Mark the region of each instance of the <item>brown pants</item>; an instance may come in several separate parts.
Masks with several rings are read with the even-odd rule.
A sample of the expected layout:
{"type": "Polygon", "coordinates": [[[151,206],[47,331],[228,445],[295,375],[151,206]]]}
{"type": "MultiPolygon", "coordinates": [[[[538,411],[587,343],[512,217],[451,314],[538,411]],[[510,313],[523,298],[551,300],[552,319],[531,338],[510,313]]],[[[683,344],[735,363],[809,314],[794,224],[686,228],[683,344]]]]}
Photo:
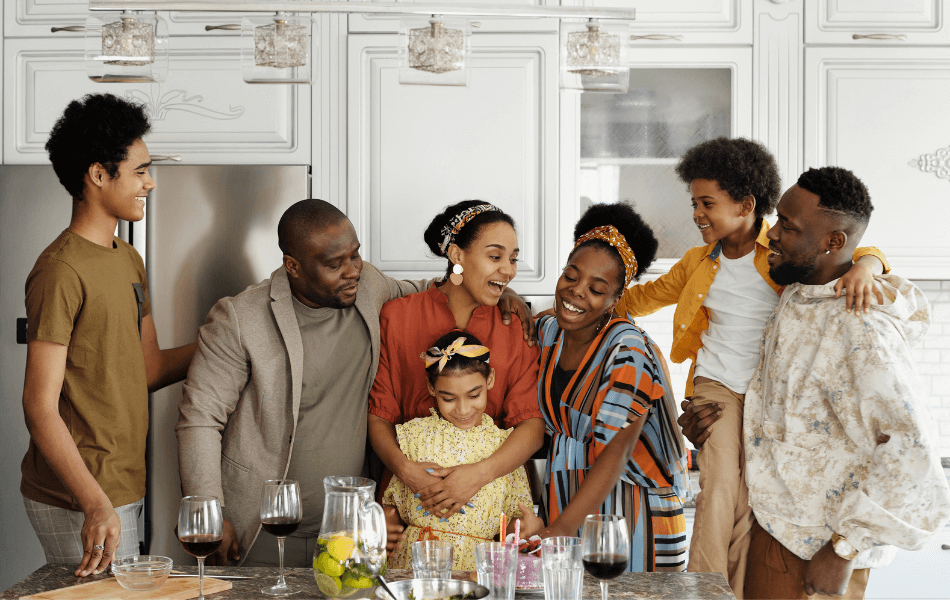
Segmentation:
{"type": "Polygon", "coordinates": [[[799,557],[790,551],[755,522],[752,530],[744,590],[746,599],[777,600],[812,600],[821,599],[852,600],[863,600],[869,576],[870,569],[860,569],[854,570],[845,594],[841,596],[805,595],[803,578],[810,562],[799,557]]]}
{"type": "Polygon", "coordinates": [[[687,570],[693,572],[720,572],[726,577],[737,599],[742,600],[751,527],[754,520],[748,500],[748,490],[744,479],[745,467],[742,434],[743,407],[744,395],[735,393],[721,383],[704,377],[695,377],[693,402],[698,405],[718,402],[723,405],[722,417],[712,426],[711,435],[703,444],[697,459],[700,470],[700,492],[697,496],[694,526],[689,551],[687,570]]]}

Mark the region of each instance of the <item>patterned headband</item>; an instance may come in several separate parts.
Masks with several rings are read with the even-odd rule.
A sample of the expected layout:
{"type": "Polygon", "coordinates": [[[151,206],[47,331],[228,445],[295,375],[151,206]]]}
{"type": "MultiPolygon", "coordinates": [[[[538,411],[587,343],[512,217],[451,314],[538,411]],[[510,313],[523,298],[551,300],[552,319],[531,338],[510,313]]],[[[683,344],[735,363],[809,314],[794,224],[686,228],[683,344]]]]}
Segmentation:
{"type": "Polygon", "coordinates": [[[443,350],[433,346],[419,356],[425,361],[426,370],[435,363],[439,364],[438,372],[441,373],[444,367],[453,355],[457,354],[471,358],[478,358],[484,362],[489,363],[490,351],[486,346],[480,345],[464,345],[466,337],[458,337],[455,341],[450,344],[443,350]]]}
{"type": "Polygon", "coordinates": [[[624,289],[626,289],[630,284],[637,271],[638,265],[635,255],[622,234],[612,225],[605,225],[594,228],[578,238],[574,247],[575,249],[582,244],[593,239],[598,239],[607,243],[616,249],[620,255],[625,268],[625,278],[624,289]]]}
{"type": "Polygon", "coordinates": [[[445,237],[440,245],[440,249],[443,256],[447,256],[447,249],[454,240],[455,236],[459,233],[466,223],[476,216],[485,212],[500,211],[497,207],[487,203],[471,207],[454,216],[441,230],[441,234],[445,237]]]}

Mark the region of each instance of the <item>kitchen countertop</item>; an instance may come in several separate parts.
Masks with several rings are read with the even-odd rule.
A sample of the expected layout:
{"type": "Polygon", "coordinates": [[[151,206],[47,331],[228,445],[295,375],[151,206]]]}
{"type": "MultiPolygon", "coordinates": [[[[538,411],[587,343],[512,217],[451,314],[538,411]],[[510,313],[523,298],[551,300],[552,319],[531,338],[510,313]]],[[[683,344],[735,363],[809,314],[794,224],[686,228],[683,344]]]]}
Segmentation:
{"type": "MultiPolygon", "coordinates": [[[[636,598],[642,600],[666,599],[670,598],[702,600],[734,600],[734,596],[724,577],[717,573],[627,573],[612,581],[609,588],[610,599],[636,598]]],[[[22,596],[106,578],[106,574],[88,577],[83,580],[72,576],[76,566],[58,565],[45,565],[11,588],[0,594],[0,599],[16,599],[22,596]]],[[[207,567],[205,575],[210,577],[215,574],[246,575],[255,578],[244,580],[240,579],[230,580],[234,588],[217,594],[205,596],[210,599],[260,599],[271,598],[260,593],[261,587],[276,580],[277,569],[270,567],[207,567]]],[[[288,585],[301,589],[301,593],[289,597],[295,600],[326,598],[317,588],[311,568],[285,569],[288,585]]],[[[585,574],[584,598],[599,599],[600,595],[598,581],[585,574]]],[[[387,579],[394,581],[409,578],[412,571],[391,569],[387,579]]],[[[176,572],[197,573],[197,567],[176,567],[176,572]]],[[[468,573],[455,571],[453,577],[463,579],[467,578],[468,573]]]]}

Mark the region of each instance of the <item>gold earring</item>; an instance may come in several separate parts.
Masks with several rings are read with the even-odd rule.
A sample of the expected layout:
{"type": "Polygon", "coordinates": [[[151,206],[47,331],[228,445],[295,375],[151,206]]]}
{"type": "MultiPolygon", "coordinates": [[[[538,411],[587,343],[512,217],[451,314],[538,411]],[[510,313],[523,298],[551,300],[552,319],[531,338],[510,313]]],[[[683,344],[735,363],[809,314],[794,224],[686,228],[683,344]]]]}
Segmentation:
{"type": "Polygon", "coordinates": [[[452,269],[452,273],[449,278],[450,278],[451,283],[457,286],[461,285],[463,281],[463,267],[459,264],[455,264],[452,269]]]}

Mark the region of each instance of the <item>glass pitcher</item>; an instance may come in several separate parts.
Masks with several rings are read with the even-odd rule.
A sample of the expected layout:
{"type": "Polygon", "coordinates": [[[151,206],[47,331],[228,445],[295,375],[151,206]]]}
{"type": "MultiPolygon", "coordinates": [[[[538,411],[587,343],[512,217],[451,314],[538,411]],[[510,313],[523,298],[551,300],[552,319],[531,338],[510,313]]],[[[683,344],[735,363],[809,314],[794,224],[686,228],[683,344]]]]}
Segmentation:
{"type": "Polygon", "coordinates": [[[325,504],[320,534],[315,548],[313,565],[316,581],[321,592],[330,598],[344,597],[357,598],[370,598],[376,584],[375,574],[382,572],[384,566],[387,529],[382,507],[374,501],[375,481],[365,478],[332,476],[324,478],[325,504]]]}

